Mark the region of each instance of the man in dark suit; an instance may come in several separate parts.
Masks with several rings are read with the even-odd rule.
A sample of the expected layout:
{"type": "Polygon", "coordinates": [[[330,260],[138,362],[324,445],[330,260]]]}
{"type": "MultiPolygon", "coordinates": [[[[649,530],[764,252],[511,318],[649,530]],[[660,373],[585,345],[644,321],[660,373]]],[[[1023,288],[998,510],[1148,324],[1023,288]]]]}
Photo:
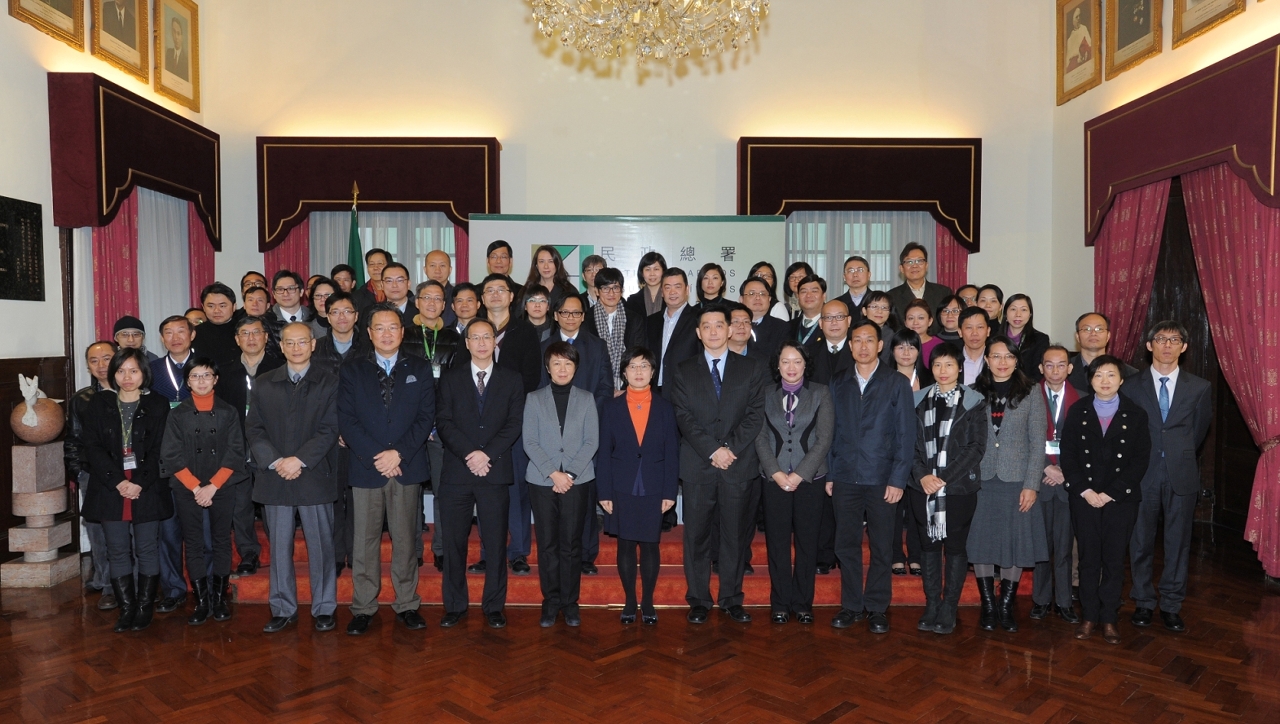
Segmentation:
{"type": "Polygon", "coordinates": [[[1059,464],[1061,433],[1068,411],[1080,398],[1079,392],[1066,381],[1071,372],[1068,351],[1060,345],[1051,345],[1042,354],[1039,366],[1043,378],[1033,393],[1043,394],[1046,404],[1046,469],[1036,500],[1044,519],[1050,559],[1036,563],[1033,581],[1033,607],[1029,618],[1043,620],[1053,609],[1065,622],[1075,624],[1081,622],[1071,603],[1073,531],[1067,492],[1064,486],[1065,479],[1059,464]]]}
{"type": "MultiPolygon", "coordinates": [[[[508,491],[514,480],[513,449],[521,433],[525,395],[520,375],[494,362],[495,328],[491,321],[479,318],[469,323],[464,341],[470,353],[468,361],[458,361],[442,375],[436,429],[445,450],[442,479],[435,488],[440,504],[444,559],[442,591],[445,612],[440,625],[447,628],[456,625],[466,614],[469,601],[466,573],[467,546],[473,509],[479,522],[481,542],[490,560],[501,561],[507,557],[508,514],[512,499],[508,491]]],[[[507,625],[504,612],[507,586],[507,569],[501,564],[486,568],[482,608],[490,627],[501,628],[507,625]]]]}
{"type": "Polygon", "coordinates": [[[655,389],[661,395],[668,371],[672,371],[682,362],[696,355],[701,348],[696,333],[698,324],[696,312],[688,305],[688,289],[687,276],[683,270],[677,267],[671,267],[664,272],[662,280],[662,294],[665,307],[663,311],[650,315],[646,321],[647,347],[654,352],[658,360],[655,389]]]}
{"type": "Polygon", "coordinates": [[[773,357],[787,336],[788,323],[771,315],[772,295],[767,283],[759,277],[752,277],[743,283],[740,289],[740,300],[751,313],[752,333],[752,348],[758,350],[766,357],[773,357]]]}
{"type": "MultiPolygon", "coordinates": [[[[923,298],[928,304],[930,310],[936,310],[945,298],[952,294],[952,290],[944,285],[926,281],[929,266],[927,252],[923,246],[915,242],[906,244],[900,254],[900,263],[899,270],[904,279],[904,283],[888,291],[893,307],[894,312],[899,320],[904,319],[906,306],[914,299],[923,298]]],[[[930,334],[936,334],[942,329],[939,322],[936,318],[929,331],[930,334]]]]}
{"type": "Polygon", "coordinates": [[[397,309],[389,305],[376,305],[370,311],[368,332],[374,351],[363,358],[350,360],[341,366],[338,411],[341,438],[351,452],[349,478],[354,500],[354,533],[352,614],[347,633],[355,636],[365,633],[377,609],[381,580],[380,549],[384,519],[392,541],[391,576],[396,598],[392,606],[398,620],[411,630],[427,626],[417,610],[422,603],[417,593],[418,570],[413,539],[423,483],[429,478],[429,463],[425,445],[435,421],[435,396],[431,364],[424,359],[400,353],[404,332],[397,309]]]}
{"type": "Polygon", "coordinates": [[[878,362],[884,344],[880,327],[865,317],[851,327],[849,345],[854,361],[854,368],[834,377],[830,384],[835,414],[835,431],[829,458],[827,492],[832,496],[836,522],[836,551],[841,567],[842,608],[830,624],[836,628],[847,628],[857,621],[868,619],[870,632],[882,635],[890,630],[886,614],[892,595],[891,570],[894,516],[910,474],[915,452],[917,426],[910,381],[891,367],[878,362]],[[862,571],[862,540],[865,533],[870,547],[870,564],[864,590],[862,571]]]}
{"type": "Polygon", "coordinates": [[[731,619],[744,624],[752,619],[742,606],[744,541],[753,527],[760,482],[759,463],[753,442],[763,426],[765,397],[769,382],[765,366],[756,360],[728,351],[729,318],[721,305],[699,307],[697,335],[702,353],[678,364],[671,374],[669,395],[682,437],[680,448],[680,475],[684,488],[684,567],[687,584],[688,620],[694,624],[706,623],[709,609],[717,603],[731,619]],[[711,562],[714,555],[720,562],[718,600],[712,600],[710,589],[711,562]],[[713,515],[719,526],[719,541],[712,541],[713,515]]]}
{"type": "MultiPolygon", "coordinates": [[[[1091,388],[1087,370],[1093,359],[1107,353],[1110,336],[1110,322],[1107,316],[1099,312],[1089,312],[1082,315],[1077,319],[1075,336],[1078,352],[1070,358],[1072,370],[1067,382],[1078,391],[1088,392],[1091,388]]],[[[1137,374],[1139,370],[1125,363],[1122,373],[1123,378],[1127,380],[1137,374]]]]}
{"type": "Polygon", "coordinates": [[[844,264],[843,276],[846,287],[846,291],[834,299],[844,303],[851,314],[862,315],[861,310],[867,294],[869,292],[870,276],[869,262],[863,257],[854,255],[847,258],[844,264]]]}
{"type": "Polygon", "coordinates": [[[423,271],[427,279],[436,281],[443,285],[444,295],[444,309],[442,316],[445,325],[455,325],[457,321],[456,314],[452,308],[454,286],[450,283],[449,279],[452,269],[451,258],[447,252],[440,250],[434,250],[425,255],[423,271]]]}
{"type": "Polygon", "coordinates": [[[166,50],[165,70],[184,80],[190,80],[189,64],[190,62],[189,53],[184,37],[184,28],[179,18],[175,17],[170,24],[170,42],[166,50]]]}
{"type": "Polygon", "coordinates": [[[413,318],[418,314],[411,292],[409,271],[406,266],[398,262],[391,262],[386,265],[382,271],[383,292],[386,298],[386,303],[394,307],[401,317],[401,324],[406,330],[414,326],[413,318]]]}
{"type": "MultiPolygon", "coordinates": [[[[854,361],[848,346],[848,334],[853,318],[843,301],[837,299],[826,303],[822,308],[821,325],[822,338],[811,342],[807,347],[813,365],[812,382],[830,385],[830,380],[846,371],[853,371],[854,361]]],[[[824,496],[822,513],[819,523],[819,536],[817,556],[817,572],[824,576],[839,565],[835,552],[835,515],[831,496],[824,496]]],[[[863,316],[858,311],[858,320],[863,316]]]]}
{"type": "Polygon", "coordinates": [[[801,279],[797,285],[796,296],[800,305],[800,314],[789,322],[788,338],[803,345],[822,340],[822,334],[820,322],[823,307],[826,301],[827,282],[822,278],[814,274],[810,274],[801,279]]]}
{"type": "Polygon", "coordinates": [[[102,31],[131,48],[137,50],[137,21],[135,7],[135,0],[107,0],[102,7],[102,31]]]}
{"type": "Polygon", "coordinates": [[[1159,585],[1158,603],[1162,622],[1168,630],[1180,632],[1187,628],[1179,613],[1187,590],[1187,572],[1195,506],[1202,486],[1196,451],[1207,436],[1213,413],[1210,384],[1205,380],[1179,368],[1179,358],[1188,346],[1189,333],[1181,323],[1167,320],[1157,323],[1147,335],[1147,348],[1152,354],[1152,367],[1126,380],[1122,391],[1147,412],[1151,438],[1151,459],[1142,483],[1142,498],[1130,545],[1132,583],[1131,594],[1136,606],[1130,622],[1142,628],[1151,625],[1158,594],[1153,584],[1153,558],[1159,519],[1163,517],[1163,570],[1159,585]]]}
{"type": "Polygon", "coordinates": [[[337,607],[333,504],[338,495],[335,473],[338,432],[337,405],[338,373],[332,366],[311,364],[314,342],[309,324],[291,323],[282,330],[282,350],[288,364],[262,376],[254,387],[245,427],[250,454],[258,469],[253,482],[253,499],[264,506],[264,523],[271,532],[270,601],[272,614],[263,631],[272,634],[297,621],[297,586],[293,563],[295,516],[300,519],[308,553],[313,625],[318,632],[335,629],[334,613],[337,607]]]}
{"type": "MultiPolygon", "coordinates": [[[[192,345],[196,337],[196,328],[185,316],[175,315],[163,320],[160,325],[160,332],[166,355],[150,362],[152,379],[151,392],[159,394],[169,402],[171,409],[190,396],[184,371],[184,364],[195,355],[192,345]]],[[[161,597],[155,607],[158,613],[171,613],[184,604],[187,596],[187,581],[183,574],[183,544],[182,529],[176,514],[162,522],[160,552],[161,574],[161,597]]]]}
{"type": "Polygon", "coordinates": [[[361,313],[361,318],[367,321],[369,318],[367,310],[379,301],[379,295],[385,302],[385,296],[382,289],[382,273],[384,268],[393,261],[392,255],[385,250],[375,247],[366,252],[364,256],[367,274],[367,280],[365,284],[351,292],[357,311],[361,313]]]}

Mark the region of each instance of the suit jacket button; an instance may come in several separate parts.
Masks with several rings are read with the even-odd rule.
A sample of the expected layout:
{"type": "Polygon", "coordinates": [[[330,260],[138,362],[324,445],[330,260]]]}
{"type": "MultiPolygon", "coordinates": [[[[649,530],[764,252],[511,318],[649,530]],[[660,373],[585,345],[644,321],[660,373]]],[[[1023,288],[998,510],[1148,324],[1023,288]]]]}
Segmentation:
{"type": "Polygon", "coordinates": [[[1001,445],[997,442],[995,445],[996,448],[999,448],[1000,446],[1001,445]]]}
{"type": "Polygon", "coordinates": [[[560,451],[559,452],[563,453],[564,451],[564,449],[562,448],[558,450],[560,451]]]}
{"type": "Polygon", "coordinates": [[[1131,493],[1131,491],[1130,489],[1126,489],[1126,494],[1131,493]]]}
{"type": "Polygon", "coordinates": [[[642,458],[642,454],[641,453],[637,453],[637,459],[641,459],[642,458]]]}
{"type": "Polygon", "coordinates": [[[1117,453],[1116,457],[1119,458],[1123,457],[1122,456],[1122,453],[1117,453]]]}

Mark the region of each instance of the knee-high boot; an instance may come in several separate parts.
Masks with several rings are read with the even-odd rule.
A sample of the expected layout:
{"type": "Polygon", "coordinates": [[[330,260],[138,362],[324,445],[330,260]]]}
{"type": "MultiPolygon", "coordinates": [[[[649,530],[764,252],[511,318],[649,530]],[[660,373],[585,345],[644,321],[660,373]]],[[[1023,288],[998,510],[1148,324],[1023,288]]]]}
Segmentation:
{"type": "Polygon", "coordinates": [[[1018,632],[1018,627],[1015,614],[1016,597],[1019,581],[1006,580],[1002,578],[1000,596],[997,611],[999,624],[1001,628],[1008,632],[1018,632]]]}
{"type": "Polygon", "coordinates": [[[949,634],[953,632],[956,624],[958,606],[968,574],[968,562],[965,556],[947,556],[945,566],[945,580],[943,598],[935,624],[934,632],[940,634],[949,634]]]}
{"type": "Polygon", "coordinates": [[[983,631],[994,631],[997,623],[996,606],[995,581],[994,577],[982,577],[977,579],[977,583],[981,601],[981,608],[979,626],[983,631]]]}
{"type": "Polygon", "coordinates": [[[111,585],[118,603],[119,613],[117,622],[112,630],[117,633],[130,630],[137,615],[137,604],[134,579],[132,575],[111,579],[111,585]]]}
{"type": "Polygon", "coordinates": [[[942,601],[942,550],[920,553],[920,562],[923,588],[926,601],[925,611],[918,623],[918,631],[930,631],[934,630],[942,601]]]}
{"type": "Polygon", "coordinates": [[[136,631],[142,630],[148,627],[153,619],[160,575],[139,575],[137,589],[137,615],[130,629],[136,631]]]}
{"type": "Polygon", "coordinates": [[[195,609],[192,614],[188,619],[188,624],[193,626],[205,623],[210,614],[210,595],[208,578],[198,578],[191,581],[192,587],[196,601],[195,609]]]}
{"type": "Polygon", "coordinates": [[[210,598],[210,607],[213,619],[218,622],[229,620],[232,616],[229,606],[229,598],[228,594],[229,584],[229,575],[214,575],[209,578],[210,598]]]}

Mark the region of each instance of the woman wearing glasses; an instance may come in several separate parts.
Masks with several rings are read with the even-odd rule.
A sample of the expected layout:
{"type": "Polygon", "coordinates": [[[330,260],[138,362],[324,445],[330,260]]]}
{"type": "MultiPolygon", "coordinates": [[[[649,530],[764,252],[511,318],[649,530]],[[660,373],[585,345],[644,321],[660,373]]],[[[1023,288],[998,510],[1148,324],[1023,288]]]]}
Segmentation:
{"type": "Polygon", "coordinates": [[[778,286],[776,270],[771,263],[761,261],[753,265],[748,273],[747,278],[758,277],[767,284],[771,295],[771,304],[768,314],[785,322],[790,320],[790,314],[786,305],[777,299],[776,291],[778,286]]]}
{"type": "Polygon", "coordinates": [[[239,412],[230,404],[215,397],[214,388],[218,378],[218,365],[208,357],[192,357],[184,367],[184,373],[191,396],[174,407],[168,418],[161,453],[161,473],[169,477],[185,544],[187,568],[196,598],[196,608],[188,619],[190,625],[202,625],[211,614],[217,622],[231,619],[228,591],[231,568],[231,521],[235,499],[234,485],[246,484],[244,435],[239,412]],[[204,514],[208,510],[213,560],[205,561],[204,514]]]}
{"type": "Polygon", "coordinates": [[[901,324],[893,310],[891,297],[888,293],[881,291],[870,291],[864,298],[862,309],[862,314],[880,326],[886,342],[880,356],[881,363],[890,366],[894,366],[893,349],[889,341],[893,334],[901,328],[901,324]]]}
{"type": "MultiPolygon", "coordinates": [[[[941,329],[932,339],[951,343],[958,348],[963,345],[959,329],[959,316],[967,306],[959,296],[951,295],[943,299],[935,311],[935,316],[941,329]]],[[[926,356],[931,360],[932,346],[927,351],[926,356]]]]}
{"type": "Polygon", "coordinates": [[[331,326],[328,319],[327,308],[328,299],[338,290],[336,282],[326,277],[317,277],[310,286],[307,299],[314,315],[310,321],[314,339],[320,339],[328,334],[331,326]]]}

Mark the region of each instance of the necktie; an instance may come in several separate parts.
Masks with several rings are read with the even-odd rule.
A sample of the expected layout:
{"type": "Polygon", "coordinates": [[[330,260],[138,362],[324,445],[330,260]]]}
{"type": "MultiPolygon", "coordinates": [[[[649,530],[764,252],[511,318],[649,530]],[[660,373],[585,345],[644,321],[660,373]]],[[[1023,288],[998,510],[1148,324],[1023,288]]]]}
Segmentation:
{"type": "Polygon", "coordinates": [[[575,344],[576,338],[570,338],[566,341],[572,346],[575,344]]]}
{"type": "Polygon", "coordinates": [[[831,345],[830,348],[830,353],[833,354],[837,353],[839,350],[835,345],[831,345]]]}
{"type": "Polygon", "coordinates": [[[296,315],[291,315],[289,319],[291,323],[297,321],[297,319],[296,315]]]}
{"type": "Polygon", "coordinates": [[[1167,387],[1168,377],[1160,377],[1159,379],[1161,386],[1159,392],[1159,399],[1158,399],[1162,422],[1166,421],[1170,406],[1170,399],[1169,392],[1167,387]]]}
{"type": "Polygon", "coordinates": [[[795,410],[797,403],[797,397],[795,393],[787,393],[784,405],[786,423],[788,427],[794,427],[795,417],[795,410]]]}
{"type": "Polygon", "coordinates": [[[1059,409],[1058,405],[1059,395],[1058,393],[1051,393],[1051,399],[1052,415],[1055,425],[1058,419],[1059,409]]]}
{"type": "Polygon", "coordinates": [[[391,377],[393,373],[393,364],[391,360],[383,360],[383,367],[388,377],[391,377]]]}
{"type": "Polygon", "coordinates": [[[483,371],[479,371],[476,373],[477,379],[476,387],[479,396],[482,400],[484,398],[486,386],[484,380],[487,372],[483,371]]]}
{"type": "Polygon", "coordinates": [[[301,378],[300,374],[295,373],[290,376],[291,383],[296,386],[300,382],[301,378]]]}
{"type": "Polygon", "coordinates": [[[712,359],[712,379],[716,395],[718,399],[720,398],[722,389],[722,378],[718,366],[720,359],[712,359]]]}

